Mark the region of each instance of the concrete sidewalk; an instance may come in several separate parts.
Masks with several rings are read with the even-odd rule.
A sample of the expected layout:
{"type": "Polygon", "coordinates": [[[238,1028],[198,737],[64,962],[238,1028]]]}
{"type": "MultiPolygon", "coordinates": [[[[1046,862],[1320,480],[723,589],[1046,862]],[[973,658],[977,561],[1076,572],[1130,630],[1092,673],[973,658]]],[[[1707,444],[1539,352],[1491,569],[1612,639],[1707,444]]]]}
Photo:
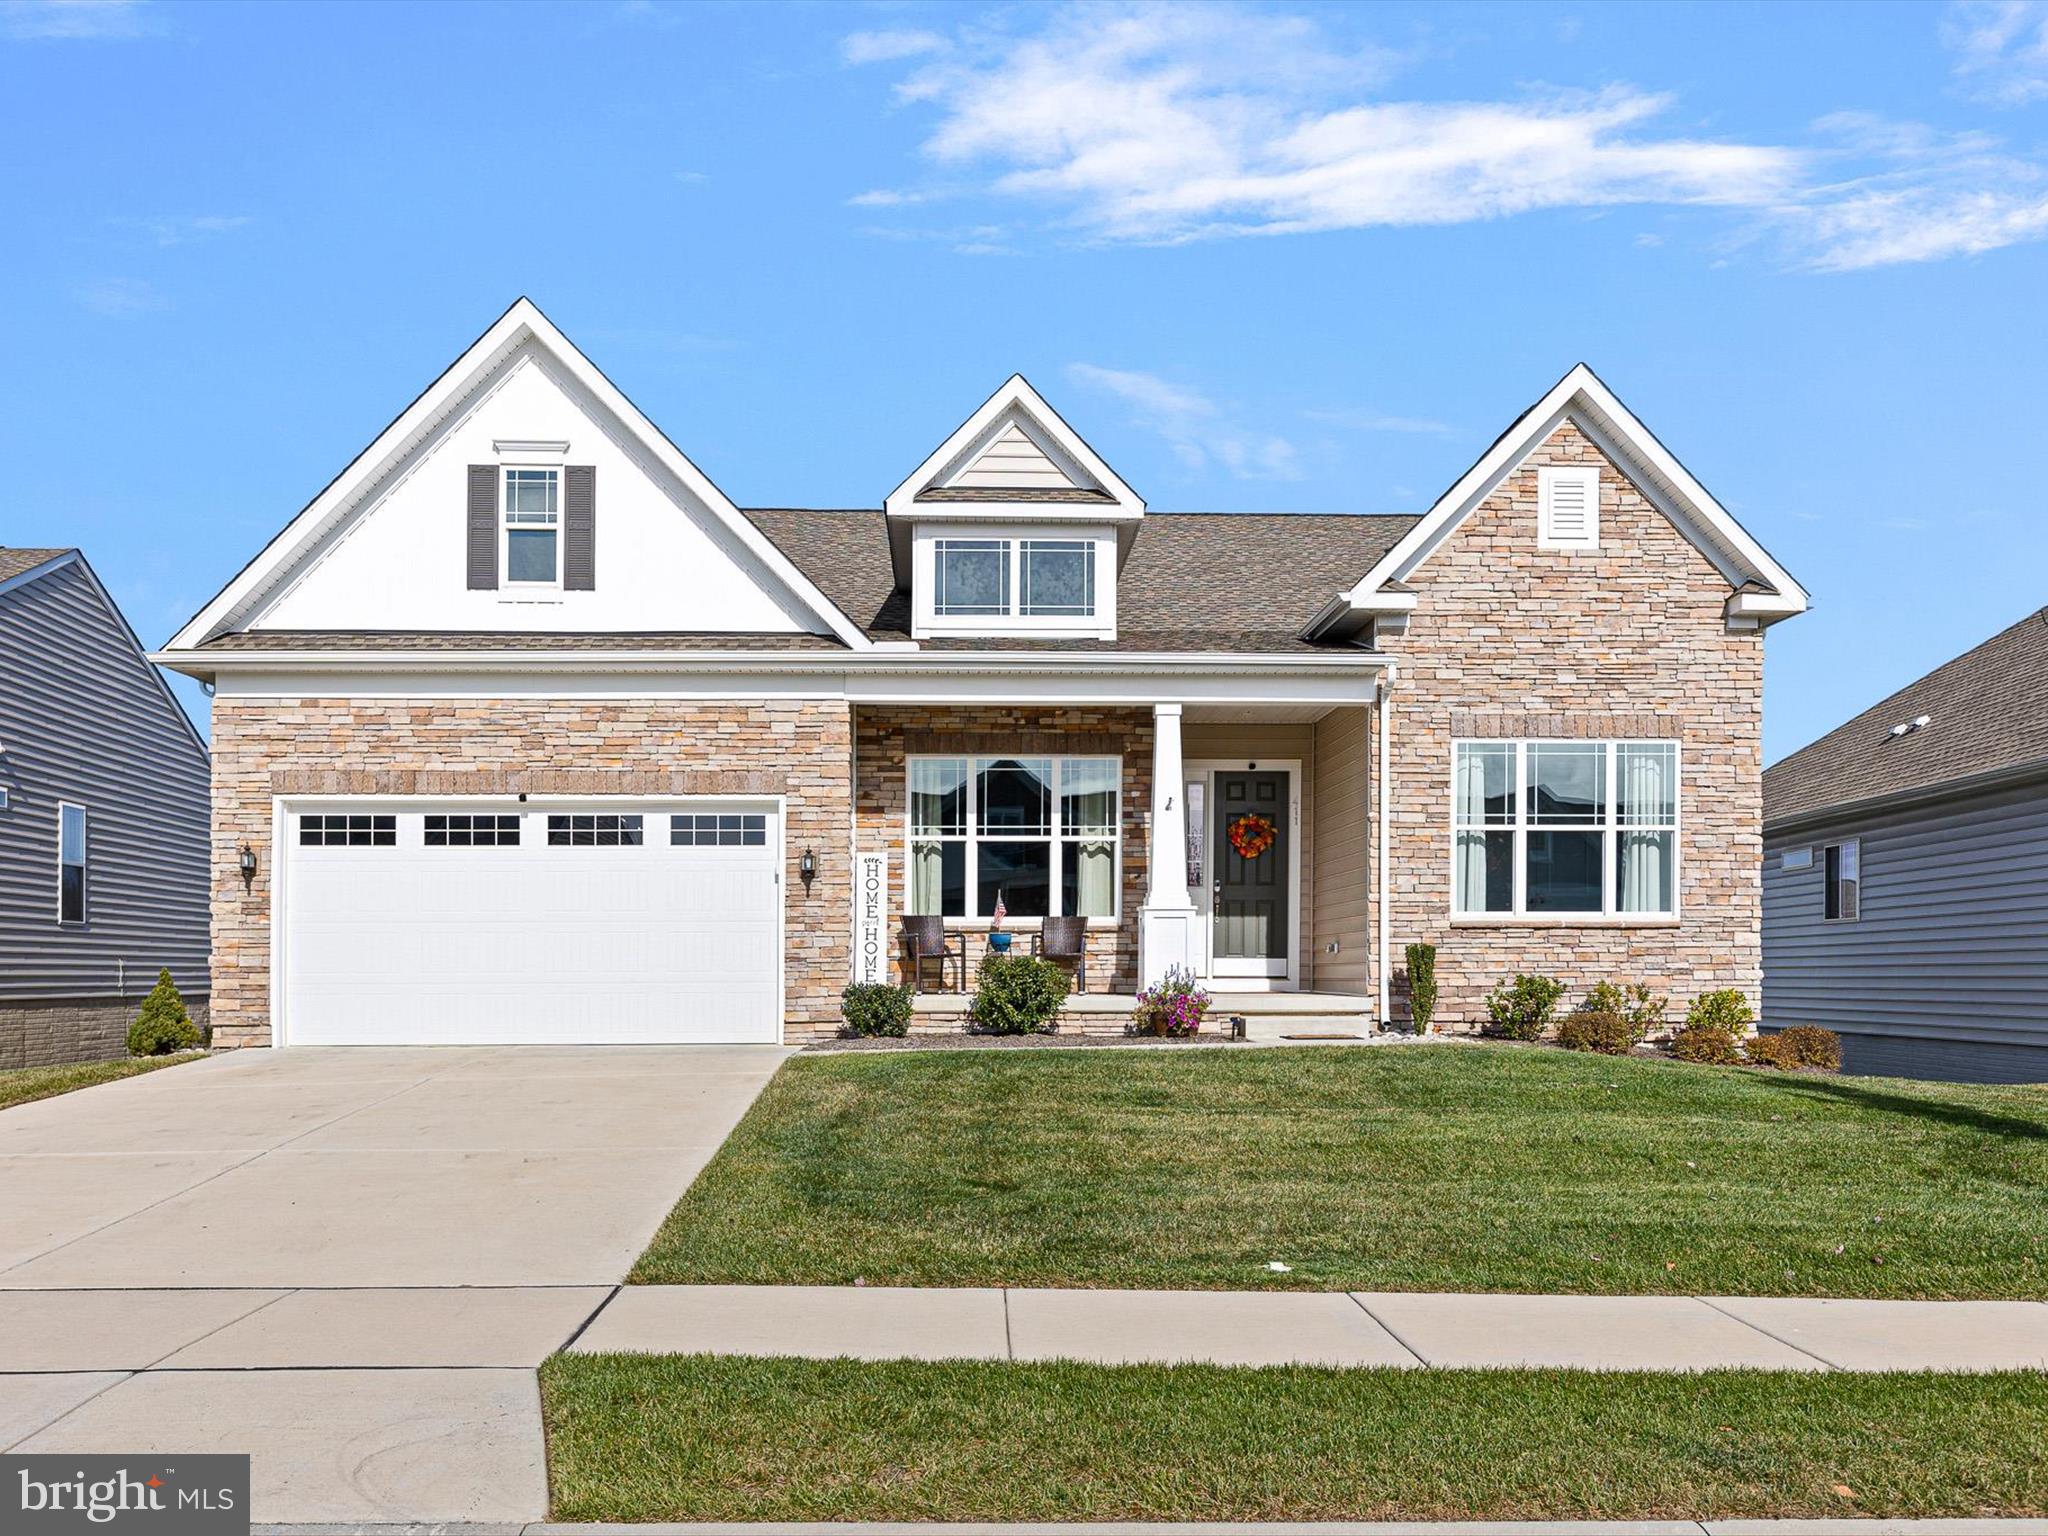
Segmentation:
{"type": "Polygon", "coordinates": [[[574,1352],[695,1353],[865,1359],[1072,1360],[1105,1364],[1200,1362],[1234,1366],[1553,1367],[1580,1369],[1682,1371],[1727,1368],[1858,1371],[2048,1369],[2048,1303],[2025,1301],[1920,1302],[1769,1298],[1542,1296],[1470,1294],[1048,1290],[975,1288],[628,1286],[603,1308],[571,1347],[574,1352]]]}

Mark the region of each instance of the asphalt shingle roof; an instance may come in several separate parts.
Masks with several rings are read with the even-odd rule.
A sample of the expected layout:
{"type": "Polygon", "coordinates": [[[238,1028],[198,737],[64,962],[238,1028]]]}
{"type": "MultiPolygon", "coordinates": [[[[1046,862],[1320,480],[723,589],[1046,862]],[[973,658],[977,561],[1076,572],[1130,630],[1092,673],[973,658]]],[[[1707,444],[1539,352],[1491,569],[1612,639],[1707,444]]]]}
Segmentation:
{"type": "Polygon", "coordinates": [[[16,548],[0,546],[0,581],[6,581],[33,569],[55,558],[73,552],[67,548],[16,548]]]}
{"type": "Polygon", "coordinates": [[[1920,791],[2038,763],[2048,769],[2048,608],[2041,609],[1916,681],[1770,768],[1762,776],[1766,826],[1808,817],[1831,808],[1920,791]],[[1927,715],[1927,726],[1893,737],[1892,727],[1927,715]]]}

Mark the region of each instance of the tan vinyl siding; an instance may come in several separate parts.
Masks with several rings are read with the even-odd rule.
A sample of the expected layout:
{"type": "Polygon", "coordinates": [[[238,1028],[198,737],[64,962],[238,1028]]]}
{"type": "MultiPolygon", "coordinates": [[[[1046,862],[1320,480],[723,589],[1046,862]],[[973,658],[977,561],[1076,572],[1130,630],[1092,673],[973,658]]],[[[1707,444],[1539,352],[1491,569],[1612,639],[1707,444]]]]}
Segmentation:
{"type": "Polygon", "coordinates": [[[1314,983],[1319,989],[1365,992],[1372,982],[1368,918],[1368,748],[1367,711],[1361,707],[1335,710],[1316,724],[1314,736],[1314,776],[1319,789],[1312,818],[1314,859],[1311,876],[1314,983]],[[1341,946],[1335,956],[1326,952],[1331,941],[1341,946]]]}
{"type": "Polygon", "coordinates": [[[1301,990],[1314,986],[1317,941],[1312,918],[1312,872],[1315,867],[1315,726],[1308,724],[1280,723],[1222,723],[1186,722],[1183,727],[1183,759],[1188,762],[1211,759],[1229,762],[1267,762],[1292,759],[1299,763],[1302,812],[1300,863],[1303,888],[1296,939],[1301,990]]]}

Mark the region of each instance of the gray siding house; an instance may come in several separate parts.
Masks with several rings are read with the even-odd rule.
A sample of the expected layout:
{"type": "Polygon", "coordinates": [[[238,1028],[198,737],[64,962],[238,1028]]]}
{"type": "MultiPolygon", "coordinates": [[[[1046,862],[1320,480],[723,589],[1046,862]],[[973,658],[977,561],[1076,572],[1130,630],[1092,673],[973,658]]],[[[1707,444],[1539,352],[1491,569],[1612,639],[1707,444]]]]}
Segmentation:
{"type": "Polygon", "coordinates": [[[206,747],[82,555],[77,550],[0,548],[0,1068],[109,1057],[125,1052],[125,1030],[161,968],[168,966],[198,1021],[203,1023],[208,990],[209,763],[206,747]]]}
{"type": "Polygon", "coordinates": [[[1971,1081],[2048,1082],[2048,609],[2042,609],[1910,685],[1764,772],[1763,1026],[1817,1023],[1841,1033],[1847,1070],[1971,1081]]]}

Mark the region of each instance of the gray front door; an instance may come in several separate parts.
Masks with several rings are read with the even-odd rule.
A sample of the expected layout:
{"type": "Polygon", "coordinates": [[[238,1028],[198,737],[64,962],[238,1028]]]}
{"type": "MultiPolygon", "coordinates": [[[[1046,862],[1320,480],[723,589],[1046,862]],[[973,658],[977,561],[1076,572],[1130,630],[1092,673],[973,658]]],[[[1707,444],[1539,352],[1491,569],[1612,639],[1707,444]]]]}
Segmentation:
{"type": "Polygon", "coordinates": [[[1288,874],[1291,858],[1289,774],[1283,771],[1218,771],[1214,777],[1213,971],[1220,976],[1285,976],[1290,939],[1288,874]]]}

